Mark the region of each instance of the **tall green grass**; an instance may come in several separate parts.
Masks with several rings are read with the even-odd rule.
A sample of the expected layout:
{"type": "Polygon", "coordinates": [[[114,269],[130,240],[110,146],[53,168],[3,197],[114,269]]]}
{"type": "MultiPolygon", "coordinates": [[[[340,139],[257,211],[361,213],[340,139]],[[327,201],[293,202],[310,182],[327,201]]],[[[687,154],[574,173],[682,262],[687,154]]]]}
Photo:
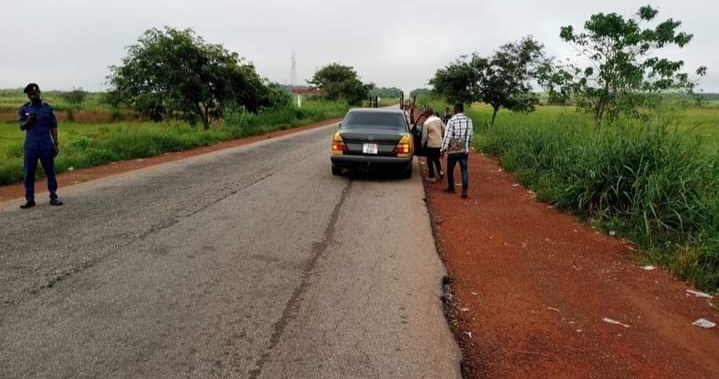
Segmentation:
{"type": "MultiPolygon", "coordinates": [[[[224,122],[220,123],[208,130],[179,122],[151,123],[151,122],[99,124],[82,124],[69,122],[61,123],[58,129],[61,146],[61,153],[56,160],[56,170],[59,172],[117,161],[155,156],[166,152],[177,151],[208,145],[221,141],[234,139],[307,124],[327,119],[341,117],[350,107],[344,102],[305,102],[300,110],[294,107],[269,110],[256,114],[241,112],[229,112],[224,122]]],[[[20,131],[16,123],[0,124],[0,185],[21,182],[23,178],[23,150],[24,132],[20,131]]]]}
{"type": "Polygon", "coordinates": [[[690,116],[705,117],[700,113],[659,113],[649,121],[622,120],[598,129],[589,118],[568,108],[555,107],[545,108],[534,114],[501,113],[494,128],[487,125],[489,114],[487,109],[480,107],[467,112],[474,119],[477,133],[476,145],[485,152],[499,157],[503,166],[536,192],[539,199],[554,203],[557,208],[574,213],[604,229],[614,231],[637,242],[645,250],[644,259],[668,267],[679,277],[689,279],[702,288],[713,291],[719,288],[719,156],[713,147],[719,138],[719,125],[717,121],[705,123],[701,133],[697,133],[697,126],[687,121],[690,116]]]}
{"type": "MultiPolygon", "coordinates": [[[[22,91],[22,89],[0,89],[0,111],[16,111],[20,106],[28,101],[27,97],[22,91]]],[[[86,111],[105,111],[109,112],[113,110],[111,105],[104,101],[105,93],[93,92],[88,92],[86,99],[81,105],[80,109],[86,111]]],[[[42,96],[44,101],[52,105],[55,110],[66,110],[74,108],[63,97],[61,91],[43,91],[42,96]]]]}
{"type": "Polygon", "coordinates": [[[313,101],[304,101],[300,109],[294,106],[283,108],[269,110],[256,114],[231,109],[226,112],[223,124],[224,129],[231,134],[233,138],[267,132],[267,131],[285,129],[294,126],[304,125],[327,119],[342,117],[349,110],[349,105],[345,102],[341,101],[331,102],[319,100],[313,101]]]}

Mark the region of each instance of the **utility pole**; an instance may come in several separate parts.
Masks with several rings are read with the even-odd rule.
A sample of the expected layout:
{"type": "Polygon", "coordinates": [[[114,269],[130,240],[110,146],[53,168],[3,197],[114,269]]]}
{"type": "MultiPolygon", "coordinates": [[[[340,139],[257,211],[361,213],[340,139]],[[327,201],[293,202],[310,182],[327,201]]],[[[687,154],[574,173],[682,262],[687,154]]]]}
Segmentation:
{"type": "MultiPolygon", "coordinates": [[[[291,70],[290,89],[290,93],[294,89],[297,84],[297,75],[296,58],[295,51],[293,48],[292,52],[291,61],[291,70]]],[[[301,106],[301,95],[297,94],[297,105],[299,109],[301,106]]]]}
{"type": "Polygon", "coordinates": [[[291,61],[291,75],[290,84],[292,90],[297,84],[297,75],[296,58],[295,51],[293,48],[292,52],[291,61]]]}

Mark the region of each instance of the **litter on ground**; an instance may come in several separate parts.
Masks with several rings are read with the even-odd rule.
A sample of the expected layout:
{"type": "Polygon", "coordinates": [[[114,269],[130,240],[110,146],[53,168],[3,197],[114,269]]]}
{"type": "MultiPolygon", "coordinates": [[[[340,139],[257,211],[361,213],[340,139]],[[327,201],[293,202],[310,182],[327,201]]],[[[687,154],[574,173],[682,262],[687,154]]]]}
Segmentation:
{"type": "Polygon", "coordinates": [[[695,297],[702,298],[712,299],[713,297],[713,296],[703,292],[699,291],[691,290],[692,289],[687,289],[686,292],[695,296],[695,297]]]}
{"type": "Polygon", "coordinates": [[[606,318],[603,318],[603,321],[607,323],[618,325],[622,326],[626,328],[630,328],[630,326],[626,324],[619,322],[619,321],[608,318],[604,317],[606,318]]]}
{"type": "Polygon", "coordinates": [[[716,323],[707,320],[702,318],[703,319],[699,319],[693,323],[692,324],[692,325],[707,329],[711,329],[715,327],[716,327],[716,323]]]}

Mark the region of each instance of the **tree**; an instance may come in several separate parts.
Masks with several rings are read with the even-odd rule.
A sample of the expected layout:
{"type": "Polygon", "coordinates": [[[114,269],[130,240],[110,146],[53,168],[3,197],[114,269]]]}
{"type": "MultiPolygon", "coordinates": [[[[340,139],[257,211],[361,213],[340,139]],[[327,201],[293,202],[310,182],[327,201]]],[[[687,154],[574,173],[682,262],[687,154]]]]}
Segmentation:
{"type": "Polygon", "coordinates": [[[425,96],[430,97],[434,96],[434,91],[430,88],[417,88],[411,91],[410,92],[410,96],[418,97],[421,96],[425,96]]]}
{"type": "MultiPolygon", "coordinates": [[[[584,24],[585,32],[577,33],[572,26],[561,27],[560,37],[565,41],[574,45],[580,56],[584,58],[584,64],[568,64],[567,69],[571,79],[567,83],[575,96],[579,108],[591,111],[597,122],[615,118],[620,114],[638,115],[641,109],[658,104],[660,94],[667,91],[690,92],[695,85],[687,74],[680,71],[684,65],[684,61],[674,61],[656,56],[656,51],[672,46],[683,48],[692,40],[693,35],[677,31],[682,22],[669,19],[659,23],[654,27],[643,28],[641,24],[649,23],[657,17],[658,11],[650,6],[640,7],[636,18],[627,19],[615,13],[606,14],[600,13],[594,15],[584,24]]],[[[695,72],[702,77],[706,72],[706,67],[701,67],[695,72]]]]}
{"type": "Polygon", "coordinates": [[[572,92],[570,87],[566,84],[572,80],[572,75],[555,62],[554,58],[549,58],[539,65],[537,76],[538,83],[545,88],[548,98],[548,104],[555,105],[566,105],[571,99],[572,92]]]}
{"type": "Polygon", "coordinates": [[[286,87],[280,84],[276,83],[272,83],[267,86],[268,89],[267,100],[271,105],[272,107],[279,108],[289,107],[292,101],[292,97],[286,87]]]}
{"type": "Polygon", "coordinates": [[[491,125],[494,125],[498,111],[503,108],[515,111],[530,112],[534,110],[539,98],[532,91],[531,81],[537,78],[540,69],[546,61],[543,46],[529,36],[518,42],[505,44],[489,58],[484,57],[474,54],[470,57],[464,56],[443,69],[438,70],[431,82],[435,91],[447,97],[448,101],[465,103],[479,101],[489,104],[493,109],[491,125]]]}
{"type": "Polygon", "coordinates": [[[67,110],[68,120],[73,122],[74,118],[74,111],[78,110],[86,98],[88,93],[81,88],[75,88],[71,91],[61,93],[61,97],[70,104],[70,108],[67,110]]]}
{"type": "Polygon", "coordinates": [[[73,90],[66,92],[62,92],[61,97],[71,105],[74,109],[78,109],[87,97],[87,92],[81,88],[73,88],[73,90]]]}
{"type": "Polygon", "coordinates": [[[318,87],[322,89],[326,98],[332,100],[344,99],[351,104],[359,104],[369,96],[369,92],[374,88],[374,84],[363,84],[355,71],[352,67],[343,65],[338,63],[332,63],[322,68],[315,73],[312,79],[308,81],[309,84],[318,87]]]}
{"type": "Polygon", "coordinates": [[[393,87],[388,88],[384,87],[377,87],[379,88],[374,88],[369,91],[369,96],[377,96],[385,98],[399,98],[401,91],[399,88],[393,87]]]}
{"type": "Polygon", "coordinates": [[[179,30],[167,27],[163,30],[150,29],[140,37],[137,44],[129,47],[127,55],[120,66],[112,66],[109,80],[112,88],[109,98],[118,103],[126,103],[142,114],[158,121],[171,116],[182,117],[194,125],[199,119],[206,128],[223,114],[224,107],[231,102],[253,112],[272,105],[273,92],[256,72],[254,66],[219,44],[208,44],[191,29],[179,30]]]}
{"type": "MultiPolygon", "coordinates": [[[[478,100],[479,95],[478,83],[480,78],[471,61],[469,61],[467,56],[462,56],[454,62],[441,69],[437,70],[436,74],[428,83],[433,86],[433,92],[443,96],[451,103],[471,103],[478,100]]],[[[472,55],[472,60],[479,59],[477,55],[472,55]]]]}

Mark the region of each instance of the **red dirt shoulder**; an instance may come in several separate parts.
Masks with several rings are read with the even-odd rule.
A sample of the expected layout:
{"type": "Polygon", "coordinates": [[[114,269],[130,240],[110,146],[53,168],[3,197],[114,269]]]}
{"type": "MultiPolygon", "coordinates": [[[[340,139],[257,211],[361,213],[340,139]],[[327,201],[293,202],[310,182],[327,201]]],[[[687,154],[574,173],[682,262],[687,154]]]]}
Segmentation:
{"type": "Polygon", "coordinates": [[[689,286],[662,270],[644,271],[634,262],[635,250],[626,242],[600,234],[571,216],[537,201],[510,175],[504,172],[496,160],[473,153],[470,159],[469,200],[441,192],[447,183],[426,183],[429,203],[443,257],[453,280],[451,290],[456,306],[457,337],[475,378],[719,378],[719,329],[706,330],[691,325],[696,319],[705,318],[715,322],[719,321],[719,312],[706,301],[687,294],[689,286]],[[630,327],[607,323],[604,318],[620,321],[630,327]]]}

